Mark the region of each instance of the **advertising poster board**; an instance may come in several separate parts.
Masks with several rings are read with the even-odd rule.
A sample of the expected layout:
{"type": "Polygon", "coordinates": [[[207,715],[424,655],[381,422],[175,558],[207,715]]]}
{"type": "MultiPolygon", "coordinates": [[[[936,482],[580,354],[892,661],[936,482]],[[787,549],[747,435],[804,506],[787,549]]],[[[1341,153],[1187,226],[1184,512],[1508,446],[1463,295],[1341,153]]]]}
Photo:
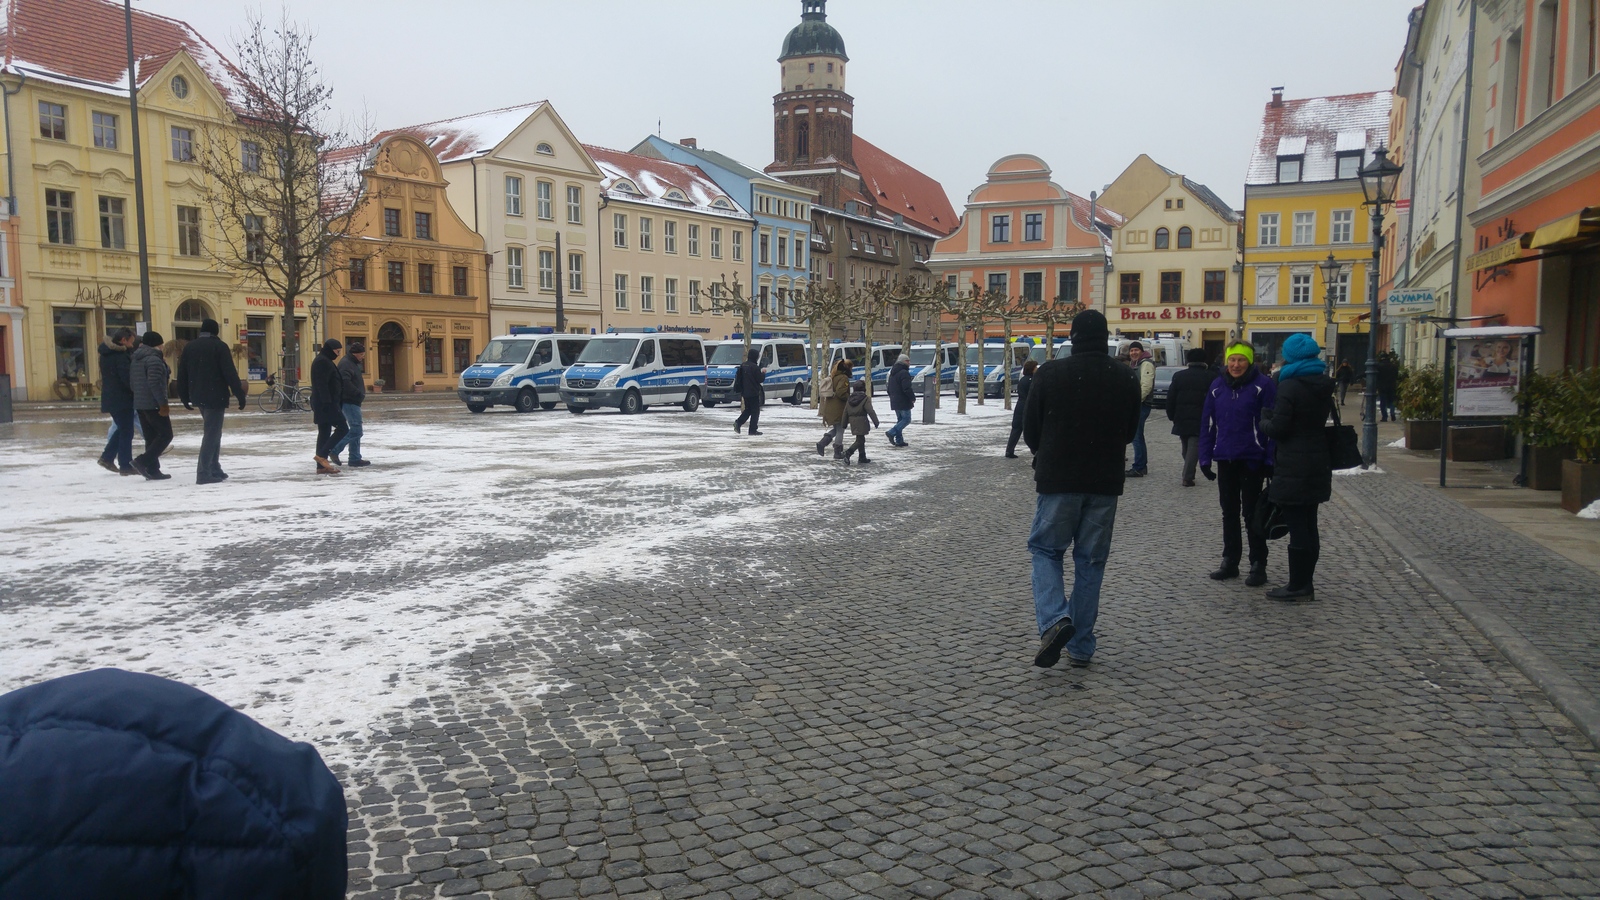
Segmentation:
{"type": "Polygon", "coordinates": [[[1484,416],[1512,416],[1518,412],[1514,396],[1520,383],[1522,341],[1514,337],[1457,340],[1454,379],[1454,415],[1463,417],[1484,416]]]}

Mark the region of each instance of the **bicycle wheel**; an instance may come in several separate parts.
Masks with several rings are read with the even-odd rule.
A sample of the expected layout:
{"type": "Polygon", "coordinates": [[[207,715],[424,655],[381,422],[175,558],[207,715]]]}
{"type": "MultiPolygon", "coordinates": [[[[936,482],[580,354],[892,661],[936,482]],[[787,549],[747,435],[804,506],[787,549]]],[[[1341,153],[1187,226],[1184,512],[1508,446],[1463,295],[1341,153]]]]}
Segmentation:
{"type": "Polygon", "coordinates": [[[277,387],[270,387],[258,395],[258,408],[264,412],[277,412],[280,408],[281,397],[277,387]]]}
{"type": "Polygon", "coordinates": [[[296,409],[303,411],[311,411],[311,391],[309,387],[300,387],[295,389],[293,397],[293,403],[296,409]]]}

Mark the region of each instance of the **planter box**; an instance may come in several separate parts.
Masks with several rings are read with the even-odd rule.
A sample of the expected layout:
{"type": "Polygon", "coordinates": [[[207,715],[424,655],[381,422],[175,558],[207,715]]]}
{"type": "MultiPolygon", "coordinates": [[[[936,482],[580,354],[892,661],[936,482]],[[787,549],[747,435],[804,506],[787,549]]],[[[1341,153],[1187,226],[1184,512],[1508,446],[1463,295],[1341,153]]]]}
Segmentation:
{"type": "Polygon", "coordinates": [[[1600,463],[1580,463],[1574,460],[1563,460],[1562,465],[1562,508],[1576,514],[1600,498],[1600,463]]]}
{"type": "Polygon", "coordinates": [[[1506,451],[1506,428],[1502,425],[1486,425],[1482,426],[1452,426],[1449,430],[1448,458],[1452,461],[1483,461],[1505,459],[1510,456],[1506,451]]]}
{"type": "Polygon", "coordinates": [[[1528,448],[1528,488],[1543,491],[1557,491],[1562,489],[1562,462],[1572,457],[1573,453],[1571,446],[1564,446],[1545,448],[1528,448]]]}
{"type": "Polygon", "coordinates": [[[1406,419],[1404,423],[1404,431],[1406,442],[1406,449],[1417,451],[1430,451],[1439,449],[1441,442],[1441,420],[1420,420],[1406,419]]]}

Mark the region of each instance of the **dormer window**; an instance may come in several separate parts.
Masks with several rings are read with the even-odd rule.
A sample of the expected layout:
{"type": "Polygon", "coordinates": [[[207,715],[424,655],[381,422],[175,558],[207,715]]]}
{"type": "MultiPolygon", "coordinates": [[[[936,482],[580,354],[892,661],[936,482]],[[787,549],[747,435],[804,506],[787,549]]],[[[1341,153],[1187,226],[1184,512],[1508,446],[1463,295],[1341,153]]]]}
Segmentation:
{"type": "Polygon", "coordinates": [[[1363,154],[1355,151],[1355,153],[1340,153],[1337,157],[1337,179],[1346,180],[1359,178],[1359,173],[1361,166],[1363,154]]]}
{"type": "Polygon", "coordinates": [[[539,143],[536,148],[536,153],[549,156],[554,156],[554,150],[551,144],[547,143],[539,143]]]}
{"type": "Polygon", "coordinates": [[[681,191],[675,190],[671,190],[666,194],[665,199],[678,202],[688,202],[685,196],[681,191]]]}
{"type": "Polygon", "coordinates": [[[1277,179],[1278,183],[1295,183],[1301,181],[1303,157],[1299,156],[1289,157],[1279,156],[1278,161],[1278,168],[1277,179]]]}

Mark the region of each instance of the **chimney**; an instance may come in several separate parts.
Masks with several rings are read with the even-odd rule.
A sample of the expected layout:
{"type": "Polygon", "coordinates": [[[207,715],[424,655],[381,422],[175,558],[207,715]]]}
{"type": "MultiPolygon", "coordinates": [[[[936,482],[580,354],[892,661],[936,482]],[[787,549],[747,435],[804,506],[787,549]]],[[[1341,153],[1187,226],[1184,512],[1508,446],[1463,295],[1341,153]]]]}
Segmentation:
{"type": "Polygon", "coordinates": [[[1279,108],[1283,106],[1283,96],[1285,88],[1282,86],[1271,87],[1272,95],[1271,107],[1275,108],[1279,108]]]}
{"type": "Polygon", "coordinates": [[[697,139],[691,137],[689,138],[684,138],[680,139],[679,143],[681,146],[693,149],[698,149],[698,144],[697,139]]]}

